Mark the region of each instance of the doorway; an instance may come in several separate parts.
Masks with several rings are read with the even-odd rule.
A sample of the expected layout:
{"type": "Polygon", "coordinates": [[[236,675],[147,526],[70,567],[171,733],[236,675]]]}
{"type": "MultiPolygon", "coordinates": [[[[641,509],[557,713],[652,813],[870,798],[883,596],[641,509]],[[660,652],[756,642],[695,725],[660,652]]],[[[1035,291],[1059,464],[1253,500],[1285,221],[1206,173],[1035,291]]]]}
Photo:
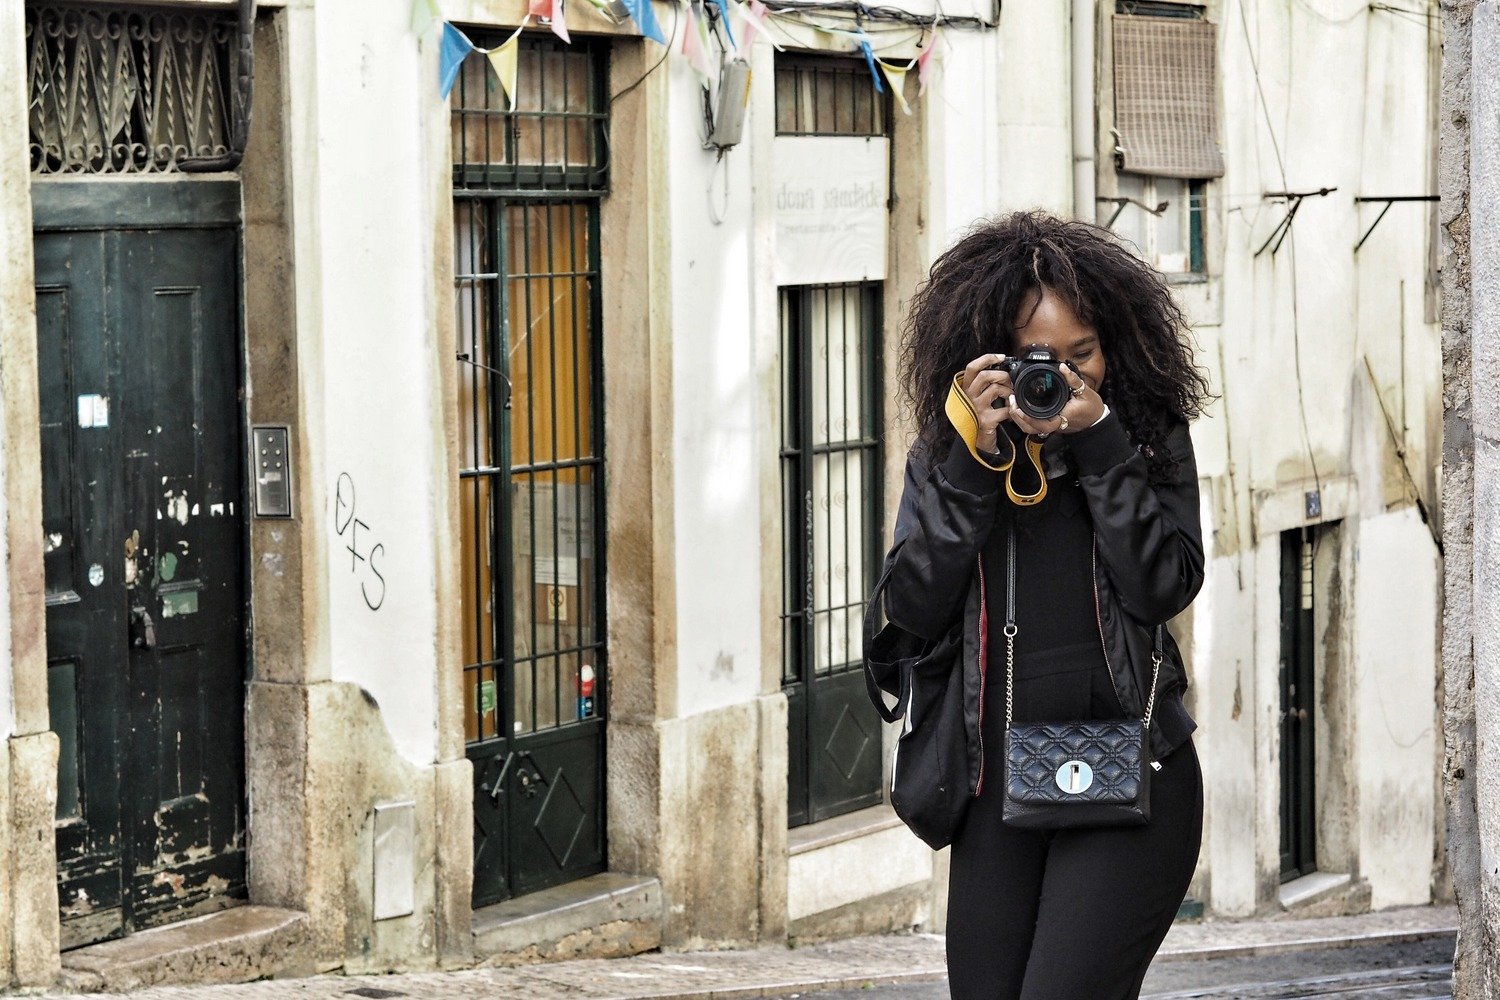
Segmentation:
{"type": "Polygon", "coordinates": [[[60,746],[56,832],[62,947],[74,947],[220,908],[245,895],[243,734],[246,604],[240,376],[239,191],[236,182],[97,182],[34,184],[37,330],[49,708],[60,746]]]}
{"type": "MultiPolygon", "coordinates": [[[[452,94],[459,432],[465,743],[475,776],[473,905],[478,908],[605,870],[606,583],[603,329],[601,289],[600,202],[607,190],[607,47],[581,38],[566,46],[551,36],[523,33],[518,40],[518,87],[514,109],[481,59],[465,63],[452,94]]],[[[482,45],[504,41],[475,33],[482,45]]]]}
{"type": "Polygon", "coordinates": [[[1315,637],[1315,576],[1316,528],[1306,528],[1282,533],[1280,586],[1281,608],[1281,650],[1279,683],[1281,695],[1280,736],[1280,875],[1283,883],[1316,870],[1315,681],[1317,670],[1315,637]]]}

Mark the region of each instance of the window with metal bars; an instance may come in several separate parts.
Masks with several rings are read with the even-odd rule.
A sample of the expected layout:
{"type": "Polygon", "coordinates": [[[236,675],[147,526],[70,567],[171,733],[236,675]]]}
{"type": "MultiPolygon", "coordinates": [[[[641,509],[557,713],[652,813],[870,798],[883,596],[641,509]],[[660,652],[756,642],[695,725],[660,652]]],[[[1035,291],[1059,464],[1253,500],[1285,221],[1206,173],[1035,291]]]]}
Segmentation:
{"type": "Polygon", "coordinates": [[[885,95],[875,91],[869,70],[864,60],[822,56],[777,55],[775,68],[776,131],[778,135],[822,135],[887,136],[891,130],[890,102],[885,95]]]}
{"type": "Polygon", "coordinates": [[[784,498],[784,689],[788,695],[790,735],[789,820],[794,826],[880,802],[880,726],[861,679],[864,604],[880,561],[880,282],[850,284],[790,287],[781,290],[783,416],[781,461],[784,498]]]}
{"type": "Polygon", "coordinates": [[[457,91],[455,111],[455,204],[463,482],[467,738],[477,742],[500,735],[553,728],[598,715],[602,644],[601,422],[598,329],[598,199],[567,197],[569,191],[603,190],[605,174],[599,146],[587,140],[602,121],[598,58],[587,50],[522,39],[520,80],[543,82],[532,92],[523,90],[513,114],[482,60],[469,60],[457,91]],[[458,154],[482,150],[500,163],[475,162],[458,154]]]}
{"type": "MultiPolygon", "coordinates": [[[[581,36],[570,45],[549,46],[544,39],[523,35],[519,41],[517,76],[518,86],[514,111],[486,59],[466,59],[456,80],[451,120],[455,188],[489,192],[504,191],[527,197],[548,197],[569,193],[605,193],[608,181],[607,88],[602,46],[581,36]]],[[[474,31],[471,37],[481,47],[500,43],[505,37],[474,31]]]]}

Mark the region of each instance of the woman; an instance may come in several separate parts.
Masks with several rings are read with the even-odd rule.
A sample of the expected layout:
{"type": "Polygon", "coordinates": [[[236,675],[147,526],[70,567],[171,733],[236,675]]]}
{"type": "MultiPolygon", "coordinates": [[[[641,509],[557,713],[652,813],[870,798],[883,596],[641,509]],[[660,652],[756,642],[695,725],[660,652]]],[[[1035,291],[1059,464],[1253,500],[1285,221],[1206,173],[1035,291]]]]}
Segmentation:
{"type": "Polygon", "coordinates": [[[1194,366],[1182,316],[1161,277],[1101,228],[1032,211],[980,224],[940,257],[913,303],[903,338],[902,383],[919,431],[908,458],[884,607],[891,623],[926,639],[938,639],[958,625],[977,633],[983,597],[990,635],[987,664],[977,663],[980,643],[966,643],[965,671],[989,682],[966,684],[970,741],[972,798],[952,845],[947,940],[950,987],[955,1000],[1121,1000],[1138,997],[1144,975],[1185,894],[1200,852],[1203,781],[1191,735],[1196,726],[1181,701],[1187,680],[1178,649],[1167,635],[1150,726],[1150,821],[1144,825],[1031,831],[1002,825],[1007,538],[1013,525],[1017,544],[1014,721],[1023,722],[1142,716],[1155,628],[1185,609],[1202,586],[1203,562],[1196,468],[1187,424],[1208,399],[1208,383],[1194,366]],[[1060,363],[1071,396],[1057,418],[1034,420],[1017,406],[1005,359],[1036,348],[1049,348],[1060,363]],[[943,405],[959,371],[979,424],[973,452],[948,421],[943,405]],[[1025,483],[1027,437],[1040,443],[1046,495],[1031,505],[1011,499],[1043,492],[1037,472],[1025,483]],[[1010,474],[993,470],[1017,455],[1010,474]]]}

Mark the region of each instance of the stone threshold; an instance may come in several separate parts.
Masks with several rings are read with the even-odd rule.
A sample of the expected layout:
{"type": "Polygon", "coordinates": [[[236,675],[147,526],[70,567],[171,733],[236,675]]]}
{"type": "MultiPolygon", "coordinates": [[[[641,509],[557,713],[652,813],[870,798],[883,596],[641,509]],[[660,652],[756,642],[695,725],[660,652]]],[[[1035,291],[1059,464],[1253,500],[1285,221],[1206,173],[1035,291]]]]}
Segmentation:
{"type": "Polygon", "coordinates": [[[472,927],[475,962],[488,966],[507,966],[568,959],[621,957],[660,948],[665,915],[662,888],[656,877],[606,872],[474,910],[472,927]]]}
{"type": "Polygon", "coordinates": [[[788,854],[793,856],[831,846],[850,840],[880,832],[901,825],[901,821],[889,804],[882,803],[878,805],[818,822],[794,828],[788,831],[788,854]]]}
{"type": "Polygon", "coordinates": [[[1278,902],[1284,910],[1296,910],[1317,902],[1351,886],[1353,877],[1348,873],[1339,873],[1315,871],[1281,884],[1278,890],[1278,902]]]}
{"type": "Polygon", "coordinates": [[[220,984],[240,983],[278,975],[310,975],[313,971],[307,952],[307,914],[268,906],[243,905],[62,953],[60,984],[76,992],[123,992],[163,983],[220,984]]]}

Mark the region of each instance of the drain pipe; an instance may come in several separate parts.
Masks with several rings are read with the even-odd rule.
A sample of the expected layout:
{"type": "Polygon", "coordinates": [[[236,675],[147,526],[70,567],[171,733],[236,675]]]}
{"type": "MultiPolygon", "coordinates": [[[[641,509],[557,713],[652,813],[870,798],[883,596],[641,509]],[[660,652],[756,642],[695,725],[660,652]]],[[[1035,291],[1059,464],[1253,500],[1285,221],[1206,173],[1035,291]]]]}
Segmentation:
{"type": "Polygon", "coordinates": [[[187,157],[178,161],[178,169],[184,172],[199,173],[235,170],[242,160],[247,146],[253,94],[253,40],[256,11],[256,0],[238,0],[238,70],[231,99],[228,152],[218,156],[187,157]]]}
{"type": "Polygon", "coordinates": [[[1095,66],[1096,0],[1072,0],[1071,31],[1071,99],[1073,170],[1073,202],[1075,218],[1091,222],[1096,219],[1096,176],[1095,105],[1096,93],[1095,66]]]}

